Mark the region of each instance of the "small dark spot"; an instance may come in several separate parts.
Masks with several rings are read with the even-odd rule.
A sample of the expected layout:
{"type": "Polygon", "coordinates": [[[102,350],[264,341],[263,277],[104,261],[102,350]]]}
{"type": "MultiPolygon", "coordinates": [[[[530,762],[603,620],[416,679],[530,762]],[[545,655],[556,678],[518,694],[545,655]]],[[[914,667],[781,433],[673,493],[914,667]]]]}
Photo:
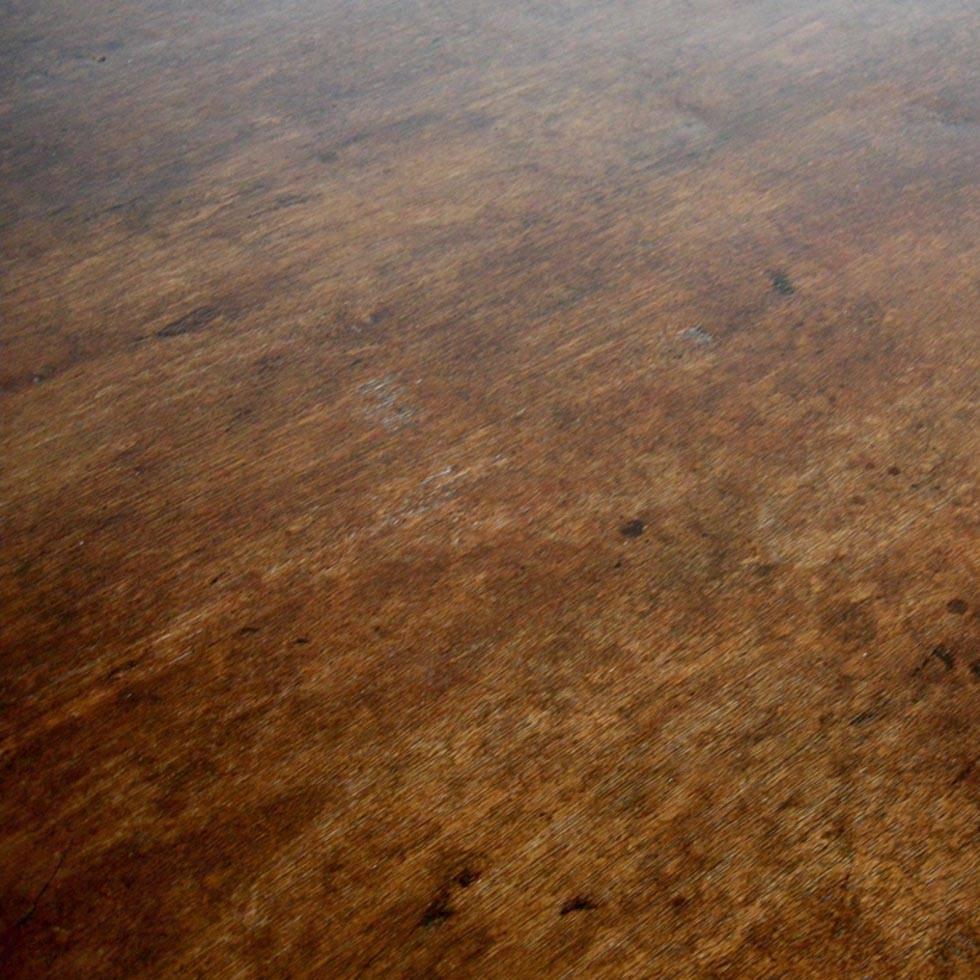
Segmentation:
{"type": "Polygon", "coordinates": [[[248,635],[255,634],[259,632],[259,628],[255,626],[251,625],[247,625],[242,627],[238,631],[240,635],[248,635]]]}
{"type": "Polygon", "coordinates": [[[642,535],[645,529],[645,523],[641,520],[637,518],[624,523],[619,529],[621,535],[627,538],[635,539],[642,535]]]}
{"type": "Polygon", "coordinates": [[[214,585],[220,580],[221,576],[220,574],[215,576],[211,579],[209,584],[214,585]]]}
{"type": "Polygon", "coordinates": [[[952,670],[955,662],[952,652],[946,647],[942,645],[938,645],[931,651],[931,655],[942,662],[947,670],[952,670]]]}
{"type": "Polygon", "coordinates": [[[901,470],[897,465],[892,465],[887,468],[887,473],[892,476],[900,475],[901,470]]]}
{"type": "Polygon", "coordinates": [[[974,660],[970,665],[970,670],[974,677],[980,678],[980,660],[974,660]]]}
{"type": "Polygon", "coordinates": [[[285,208],[300,204],[305,203],[311,199],[309,195],[293,193],[287,193],[277,196],[273,203],[275,208],[285,208]]]}
{"type": "Polygon", "coordinates": [[[854,716],[850,721],[850,725],[857,726],[867,723],[876,719],[879,714],[879,707],[872,707],[861,712],[854,716]]]}
{"type": "Polygon", "coordinates": [[[121,664],[118,665],[110,670],[107,676],[110,680],[115,679],[132,670],[137,666],[138,662],[136,659],[130,659],[121,664]]]}
{"type": "Polygon", "coordinates": [[[621,559],[617,559],[617,560],[614,564],[614,568],[618,569],[622,568],[623,563],[621,559]]]}
{"type": "Polygon", "coordinates": [[[302,636],[294,639],[294,644],[298,645],[302,645],[309,644],[310,640],[309,637],[302,636]]]}
{"type": "Polygon", "coordinates": [[[956,615],[962,615],[966,613],[967,609],[967,604],[962,598],[954,598],[947,601],[946,608],[949,613],[956,615]]]}
{"type": "Polygon", "coordinates": [[[777,812],[782,812],[789,809],[801,806],[801,799],[798,793],[794,792],[779,804],[777,808],[777,812]]]}
{"type": "Polygon", "coordinates": [[[450,918],[455,913],[448,903],[448,896],[441,893],[434,898],[427,907],[422,916],[419,922],[420,927],[430,927],[438,924],[450,918]]]}
{"type": "Polygon", "coordinates": [[[574,912],[595,910],[599,907],[596,902],[588,896],[582,895],[578,895],[568,900],[561,906],[560,915],[564,916],[574,912]]]}
{"type": "Polygon", "coordinates": [[[954,786],[968,779],[973,772],[976,764],[976,758],[962,767],[952,781],[954,786]]]}
{"type": "MultiPolygon", "coordinates": [[[[256,374],[261,377],[267,377],[273,374],[281,368],[284,358],[281,353],[275,353],[273,354],[266,354],[256,360],[254,363],[256,374]]],[[[246,410],[247,414],[251,415],[254,409],[248,408],[246,410]]]]}
{"type": "Polygon", "coordinates": [[[770,277],[773,289],[781,295],[792,295],[795,291],[795,287],[786,273],[778,270],[770,273],[770,277]]]}
{"type": "Polygon", "coordinates": [[[857,506],[861,506],[866,503],[866,499],[861,495],[855,495],[851,497],[851,503],[857,506]]]}
{"type": "Polygon", "coordinates": [[[481,876],[479,870],[469,867],[464,867],[456,876],[455,881],[460,887],[465,888],[478,881],[481,876]]]}
{"type": "Polygon", "coordinates": [[[676,911],[682,911],[689,903],[689,899],[682,894],[677,894],[672,897],[670,903],[672,908],[676,911]]]}
{"type": "Polygon", "coordinates": [[[99,63],[103,63],[107,60],[105,55],[102,55],[98,56],[97,60],[99,63]]]}
{"type": "Polygon", "coordinates": [[[169,338],[197,332],[203,329],[218,317],[220,312],[216,307],[207,306],[198,308],[171,322],[156,332],[157,338],[169,338]]]}
{"type": "Polygon", "coordinates": [[[381,307],[370,310],[357,319],[356,323],[361,326],[366,327],[374,327],[379,325],[390,317],[390,311],[381,307]]]}
{"type": "Polygon", "coordinates": [[[316,159],[323,163],[331,163],[336,161],[339,155],[336,151],[327,149],[327,150],[318,151],[315,155],[316,159]]]}

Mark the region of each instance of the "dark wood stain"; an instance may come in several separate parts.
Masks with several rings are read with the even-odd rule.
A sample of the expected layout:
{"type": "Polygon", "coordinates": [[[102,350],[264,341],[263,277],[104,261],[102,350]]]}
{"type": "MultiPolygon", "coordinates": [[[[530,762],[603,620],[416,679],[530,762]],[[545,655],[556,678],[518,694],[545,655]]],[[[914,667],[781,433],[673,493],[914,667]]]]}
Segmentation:
{"type": "Polygon", "coordinates": [[[0,395],[3,529],[0,557],[0,970],[3,977],[973,977],[979,975],[977,536],[980,111],[976,53],[980,6],[962,0],[561,2],[92,2],[0,3],[0,395]]]}

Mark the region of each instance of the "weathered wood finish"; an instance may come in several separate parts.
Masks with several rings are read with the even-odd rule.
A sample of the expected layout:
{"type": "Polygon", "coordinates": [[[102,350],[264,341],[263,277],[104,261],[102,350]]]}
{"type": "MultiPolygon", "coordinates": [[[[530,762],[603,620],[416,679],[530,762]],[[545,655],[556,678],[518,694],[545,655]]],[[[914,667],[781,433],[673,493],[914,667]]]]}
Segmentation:
{"type": "Polygon", "coordinates": [[[387,0],[6,0],[0,6],[3,483],[0,972],[9,977],[974,977],[980,974],[978,823],[980,684],[977,511],[980,108],[980,8],[975,1],[387,0]]]}

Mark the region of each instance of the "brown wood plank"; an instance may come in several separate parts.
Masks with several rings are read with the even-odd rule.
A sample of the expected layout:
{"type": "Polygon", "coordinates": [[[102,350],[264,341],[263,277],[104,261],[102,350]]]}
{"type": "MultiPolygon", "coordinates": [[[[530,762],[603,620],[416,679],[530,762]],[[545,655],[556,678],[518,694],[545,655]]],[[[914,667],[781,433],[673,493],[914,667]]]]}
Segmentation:
{"type": "Polygon", "coordinates": [[[0,4],[0,411],[3,417],[0,708],[0,975],[15,977],[976,977],[980,972],[977,404],[980,341],[980,6],[973,0],[501,0],[275,0],[6,0],[0,4]]]}

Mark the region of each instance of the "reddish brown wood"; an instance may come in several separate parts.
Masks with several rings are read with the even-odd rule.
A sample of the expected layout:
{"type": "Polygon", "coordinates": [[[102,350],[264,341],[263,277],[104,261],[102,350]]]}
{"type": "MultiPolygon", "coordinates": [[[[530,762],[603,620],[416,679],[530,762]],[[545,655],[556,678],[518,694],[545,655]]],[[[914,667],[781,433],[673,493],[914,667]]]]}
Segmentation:
{"type": "Polygon", "coordinates": [[[0,974],[12,977],[974,977],[980,974],[977,575],[980,8],[974,0],[505,1],[8,0],[0,5],[0,218],[3,430],[0,706],[0,974]]]}

